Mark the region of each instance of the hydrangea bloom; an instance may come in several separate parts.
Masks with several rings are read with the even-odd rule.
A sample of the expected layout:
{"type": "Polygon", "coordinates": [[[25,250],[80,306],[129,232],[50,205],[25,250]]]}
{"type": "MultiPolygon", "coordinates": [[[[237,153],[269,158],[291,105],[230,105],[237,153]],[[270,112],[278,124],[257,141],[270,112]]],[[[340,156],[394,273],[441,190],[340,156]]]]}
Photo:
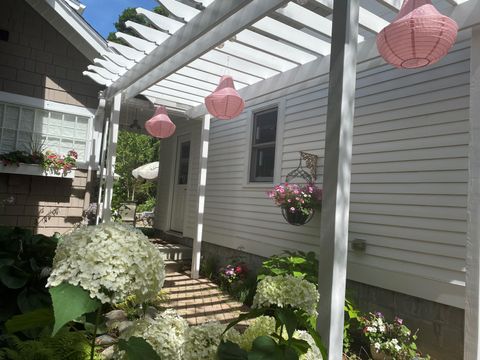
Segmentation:
{"type": "Polygon", "coordinates": [[[115,223],[80,228],[65,236],[57,247],[52,271],[46,286],[53,287],[65,282],[79,286],[89,292],[91,297],[99,299],[103,303],[118,303],[124,301],[127,296],[135,295],[140,303],[155,297],[163,286],[165,275],[165,267],[162,255],[148,239],[144,234],[132,227],[115,223]]]}
{"type": "Polygon", "coordinates": [[[283,276],[267,276],[259,282],[253,302],[253,308],[275,306],[282,307],[289,306],[303,310],[309,314],[313,315],[317,314],[316,308],[319,299],[319,295],[315,284],[309,282],[301,278],[298,278],[291,275],[283,276]]]}
{"type": "Polygon", "coordinates": [[[186,332],[186,339],[184,351],[184,360],[215,360],[218,347],[222,338],[222,334],[226,327],[226,326],[216,322],[210,322],[188,328],[186,332]]]}
{"type": "Polygon", "coordinates": [[[154,319],[147,317],[135,323],[127,334],[127,338],[131,336],[137,336],[145,339],[159,355],[162,360],[174,360],[183,359],[184,355],[183,351],[185,340],[185,333],[188,327],[188,323],[182,318],[173,309],[169,309],[160,314],[154,319]]]}
{"type": "Polygon", "coordinates": [[[261,316],[254,319],[250,324],[243,334],[242,333],[237,341],[229,339],[230,341],[235,342],[243,349],[247,351],[251,351],[253,342],[257,337],[270,335],[275,332],[275,324],[276,326],[275,318],[268,316],[261,316]]]}
{"type": "Polygon", "coordinates": [[[310,349],[305,354],[301,355],[299,360],[322,360],[323,358],[320,350],[317,346],[314,339],[312,337],[308,332],[302,330],[298,330],[294,332],[293,336],[294,338],[306,341],[310,347],[310,349]]]}

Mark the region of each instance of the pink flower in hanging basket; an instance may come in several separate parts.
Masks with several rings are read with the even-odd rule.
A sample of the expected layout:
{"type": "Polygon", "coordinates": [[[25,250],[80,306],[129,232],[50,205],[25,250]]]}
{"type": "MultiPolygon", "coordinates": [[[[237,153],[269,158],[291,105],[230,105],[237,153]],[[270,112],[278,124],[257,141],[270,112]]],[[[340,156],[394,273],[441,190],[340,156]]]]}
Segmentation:
{"type": "Polygon", "coordinates": [[[432,5],[431,0],[405,0],[399,13],[392,23],[385,27],[377,36],[377,47],[380,54],[389,64],[399,68],[416,68],[425,66],[435,63],[446,55],[455,42],[458,30],[456,22],[448,17],[443,15],[432,5]]]}
{"type": "Polygon", "coordinates": [[[220,79],[220,83],[214,92],[205,98],[205,104],[208,111],[212,116],[222,120],[229,120],[236,117],[243,111],[245,104],[242,98],[236,90],[234,86],[233,77],[225,75],[220,79]]]}
{"type": "Polygon", "coordinates": [[[171,120],[168,115],[165,106],[157,106],[154,116],[145,123],[145,127],[148,133],[153,136],[159,138],[167,138],[173,135],[176,129],[175,124],[171,120]]]}

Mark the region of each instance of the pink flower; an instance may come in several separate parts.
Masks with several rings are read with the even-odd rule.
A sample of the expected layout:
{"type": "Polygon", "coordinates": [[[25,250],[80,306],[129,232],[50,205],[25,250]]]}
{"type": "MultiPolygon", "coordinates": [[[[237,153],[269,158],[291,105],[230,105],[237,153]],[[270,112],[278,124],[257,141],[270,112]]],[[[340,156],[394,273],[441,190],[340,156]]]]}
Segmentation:
{"type": "Polygon", "coordinates": [[[295,207],[291,207],[289,208],[290,212],[294,213],[295,211],[295,207]]]}

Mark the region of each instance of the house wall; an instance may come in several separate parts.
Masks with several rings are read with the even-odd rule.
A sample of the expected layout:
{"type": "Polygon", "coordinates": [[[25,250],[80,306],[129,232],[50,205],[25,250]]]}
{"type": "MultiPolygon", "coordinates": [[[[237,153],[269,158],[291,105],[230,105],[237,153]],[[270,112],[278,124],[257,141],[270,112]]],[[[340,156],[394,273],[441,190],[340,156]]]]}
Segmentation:
{"type": "MultiPolygon", "coordinates": [[[[98,93],[102,88],[81,74],[90,62],[84,56],[40,15],[36,12],[23,0],[1,0],[0,5],[0,30],[8,31],[8,41],[0,40],[0,91],[91,109],[98,108],[98,93]]],[[[67,179],[7,174],[0,174],[0,225],[19,226],[32,229],[37,232],[49,235],[55,232],[63,233],[80,222],[85,203],[85,197],[88,187],[86,170],[77,170],[75,180],[67,179]]]]}
{"type": "Polygon", "coordinates": [[[39,176],[32,176],[0,173],[0,226],[16,226],[29,229],[36,233],[47,235],[52,235],[56,232],[63,233],[81,224],[84,207],[84,200],[87,189],[87,170],[76,170],[75,171],[75,178],[71,179],[39,176]]]}
{"type": "MultiPolygon", "coordinates": [[[[425,69],[406,71],[392,68],[378,59],[358,65],[353,151],[350,226],[349,240],[359,239],[367,241],[365,252],[349,252],[348,276],[355,288],[374,297],[370,304],[363,304],[366,311],[381,307],[399,315],[409,306],[416,306],[406,315],[425,335],[424,345],[439,359],[463,359],[463,316],[465,280],[466,206],[467,201],[469,120],[469,39],[462,35],[448,56],[438,63],[425,69]]],[[[308,225],[297,227],[286,224],[280,213],[265,193],[272,185],[253,185],[246,183],[250,154],[249,143],[250,135],[249,127],[252,111],[284,102],[284,116],[280,118],[281,176],[275,182],[283,181],[286,174],[298,165],[299,150],[319,155],[318,184],[322,182],[328,83],[328,74],[299,86],[247,100],[246,110],[233,121],[212,121],[209,152],[203,239],[211,245],[226,247],[265,257],[287,250],[318,251],[320,220],[318,213],[308,225]]],[[[170,187],[162,187],[158,193],[168,192],[170,187]]],[[[191,184],[193,192],[197,184],[191,184]]]]}
{"type": "Polygon", "coordinates": [[[0,41],[0,91],[39,98],[67,104],[81,106],[95,109],[98,105],[98,92],[102,88],[81,73],[90,65],[88,59],[83,55],[41,16],[37,13],[23,0],[1,0],[0,5],[0,29],[10,32],[8,41],[0,41]]]}

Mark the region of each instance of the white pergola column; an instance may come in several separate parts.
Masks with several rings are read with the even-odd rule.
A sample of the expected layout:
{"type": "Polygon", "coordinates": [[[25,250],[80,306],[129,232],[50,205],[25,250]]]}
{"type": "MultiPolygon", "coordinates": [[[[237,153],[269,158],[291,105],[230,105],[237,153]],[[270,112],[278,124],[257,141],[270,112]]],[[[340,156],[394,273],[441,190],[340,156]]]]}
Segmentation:
{"type": "Polygon", "coordinates": [[[352,147],[354,108],[356,77],[356,61],[359,11],[359,0],[335,0],[333,11],[332,45],[331,52],[328,103],[326,129],[323,192],[323,201],[321,217],[319,271],[319,291],[320,295],[319,312],[317,327],[329,352],[328,360],[338,360],[342,358],[344,313],[344,307],[348,245],[348,236],[352,147]]]}
{"type": "Polygon", "coordinates": [[[480,294],[480,25],[472,29],[472,33],[470,67],[470,132],[469,155],[469,175],[467,217],[466,271],[465,328],[464,357],[465,360],[476,360],[480,358],[480,304],[479,300],[480,294]]]}
{"type": "Polygon", "coordinates": [[[97,209],[96,224],[99,224],[103,216],[103,204],[104,200],[103,195],[103,189],[105,182],[105,170],[106,154],[108,145],[110,121],[110,118],[105,115],[104,125],[103,127],[102,140],[100,153],[99,170],[98,172],[99,176],[99,185],[97,203],[97,209]]]}
{"type": "Polygon", "coordinates": [[[205,209],[205,196],[207,173],[208,152],[209,146],[209,137],[211,116],[208,114],[204,116],[202,123],[201,142],[199,165],[198,200],[197,227],[195,237],[193,242],[191,272],[191,277],[198,280],[200,268],[201,252],[201,247],[203,235],[204,207],[205,209]]]}
{"type": "Polygon", "coordinates": [[[113,194],[114,171],[116,159],[116,150],[118,138],[120,113],[122,96],[120,93],[114,96],[111,112],[107,148],[105,178],[105,188],[103,205],[102,220],[104,222],[111,222],[111,206],[113,194]]]}

